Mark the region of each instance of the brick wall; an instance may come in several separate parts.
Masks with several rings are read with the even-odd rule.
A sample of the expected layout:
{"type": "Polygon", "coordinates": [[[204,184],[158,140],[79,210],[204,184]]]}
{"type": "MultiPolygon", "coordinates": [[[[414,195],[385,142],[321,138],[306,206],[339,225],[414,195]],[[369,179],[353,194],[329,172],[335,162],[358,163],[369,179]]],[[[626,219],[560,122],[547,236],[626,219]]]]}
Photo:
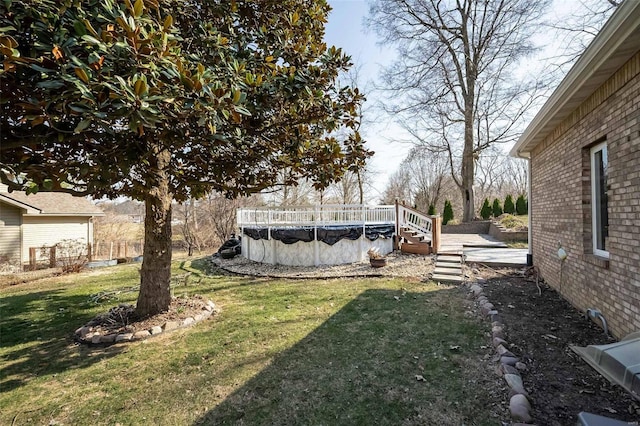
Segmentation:
{"type": "Polygon", "coordinates": [[[538,266],[544,279],[579,309],[596,308],[603,313],[613,334],[619,338],[629,333],[640,330],[640,51],[532,151],[531,214],[534,263],[538,266]],[[609,260],[594,256],[592,248],[591,218],[590,147],[603,140],[607,143],[608,165],[609,260]],[[561,270],[561,263],[556,254],[559,242],[569,254],[561,270]]]}

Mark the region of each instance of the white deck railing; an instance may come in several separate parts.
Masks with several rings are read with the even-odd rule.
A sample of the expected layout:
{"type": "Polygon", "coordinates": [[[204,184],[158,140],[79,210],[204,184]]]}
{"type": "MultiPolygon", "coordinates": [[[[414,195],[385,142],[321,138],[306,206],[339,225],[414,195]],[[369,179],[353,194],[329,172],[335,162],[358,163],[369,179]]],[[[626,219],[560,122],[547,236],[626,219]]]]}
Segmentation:
{"type": "Polygon", "coordinates": [[[237,223],[239,228],[250,226],[325,226],[351,224],[365,224],[385,223],[394,224],[396,219],[395,206],[391,205],[374,206],[362,205],[317,205],[306,207],[296,206],[241,208],[237,212],[237,223]]]}
{"type": "Polygon", "coordinates": [[[418,232],[426,236],[430,242],[432,239],[432,223],[433,221],[431,217],[423,214],[417,210],[398,204],[398,221],[397,223],[399,228],[408,228],[418,232]]]}

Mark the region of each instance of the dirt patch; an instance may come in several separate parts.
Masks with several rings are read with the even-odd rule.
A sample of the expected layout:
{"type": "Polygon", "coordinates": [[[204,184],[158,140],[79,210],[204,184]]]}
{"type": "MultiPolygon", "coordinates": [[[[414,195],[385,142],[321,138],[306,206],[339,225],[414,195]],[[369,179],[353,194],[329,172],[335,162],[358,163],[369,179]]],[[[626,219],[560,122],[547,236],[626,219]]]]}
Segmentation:
{"type": "Polygon", "coordinates": [[[97,316],[85,325],[76,330],[75,336],[78,341],[91,344],[109,344],[127,341],[140,340],[152,335],[157,334],[193,324],[207,318],[216,309],[214,304],[200,296],[172,298],[168,311],[146,318],[141,318],[137,315],[134,305],[122,304],[112,308],[107,312],[97,316]]]}
{"type": "Polygon", "coordinates": [[[527,364],[527,370],[522,373],[525,389],[529,392],[534,422],[541,425],[575,425],[578,413],[584,411],[629,422],[640,422],[640,403],[621,387],[612,384],[593,369],[570,349],[570,345],[586,346],[592,344],[606,344],[615,341],[604,335],[602,329],[585,319],[584,315],[565,300],[551,287],[541,284],[541,295],[534,283],[507,270],[494,273],[482,273],[487,280],[483,289],[500,314],[507,328],[507,340],[511,350],[527,364]]]}
{"type": "Polygon", "coordinates": [[[138,331],[147,330],[157,325],[161,325],[169,321],[180,321],[198,314],[205,308],[207,301],[201,297],[194,297],[190,298],[172,298],[168,311],[141,320],[137,315],[134,306],[124,304],[111,308],[107,313],[98,315],[86,325],[92,326],[104,334],[119,333],[134,333],[138,331]]]}

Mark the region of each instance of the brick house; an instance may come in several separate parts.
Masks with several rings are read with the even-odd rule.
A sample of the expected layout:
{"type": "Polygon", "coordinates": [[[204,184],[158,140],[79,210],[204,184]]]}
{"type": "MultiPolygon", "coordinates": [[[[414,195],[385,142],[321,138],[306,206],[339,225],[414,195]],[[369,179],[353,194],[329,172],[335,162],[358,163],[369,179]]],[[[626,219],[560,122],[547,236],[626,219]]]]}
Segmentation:
{"type": "Polygon", "coordinates": [[[625,1],[612,16],[529,125],[512,150],[510,155],[528,159],[530,178],[529,199],[530,259],[539,269],[543,278],[579,310],[596,309],[603,314],[613,335],[619,338],[640,329],[640,1],[625,1]],[[557,254],[560,245],[568,254],[563,263],[557,254]]]}

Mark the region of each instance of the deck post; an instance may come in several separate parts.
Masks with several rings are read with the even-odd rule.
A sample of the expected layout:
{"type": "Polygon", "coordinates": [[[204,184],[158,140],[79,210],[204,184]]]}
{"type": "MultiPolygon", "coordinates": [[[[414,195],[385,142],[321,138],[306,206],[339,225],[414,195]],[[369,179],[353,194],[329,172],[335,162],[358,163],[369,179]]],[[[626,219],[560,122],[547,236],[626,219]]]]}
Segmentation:
{"type": "Polygon", "coordinates": [[[320,250],[318,238],[318,230],[319,208],[317,204],[314,207],[314,218],[313,216],[314,222],[314,265],[319,267],[320,263],[320,250]]]}
{"type": "Polygon", "coordinates": [[[365,251],[365,247],[366,248],[364,239],[366,238],[366,213],[364,204],[361,204],[361,209],[362,231],[362,235],[360,239],[360,259],[358,260],[364,260],[367,256],[365,251]]]}
{"type": "Polygon", "coordinates": [[[55,268],[56,264],[56,246],[54,245],[49,248],[49,267],[51,268],[55,268]]]}
{"type": "Polygon", "coordinates": [[[399,242],[400,240],[400,236],[399,215],[399,203],[398,199],[395,199],[395,230],[394,241],[394,245],[393,249],[395,250],[399,250],[400,248],[399,242]]]}
{"type": "Polygon", "coordinates": [[[435,254],[439,253],[441,242],[441,230],[442,218],[438,215],[434,216],[431,216],[432,224],[432,243],[431,252],[435,254]]]}

